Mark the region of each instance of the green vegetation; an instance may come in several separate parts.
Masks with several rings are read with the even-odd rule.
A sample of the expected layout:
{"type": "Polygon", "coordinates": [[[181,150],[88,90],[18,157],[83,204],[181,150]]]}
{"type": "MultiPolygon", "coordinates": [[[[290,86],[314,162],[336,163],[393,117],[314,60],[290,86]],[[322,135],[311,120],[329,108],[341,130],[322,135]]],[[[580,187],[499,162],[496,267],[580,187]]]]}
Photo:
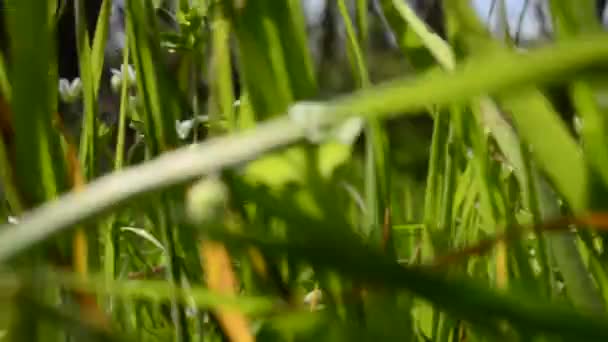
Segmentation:
{"type": "Polygon", "coordinates": [[[157,7],[160,1],[126,1],[126,43],[121,70],[113,70],[112,87],[120,99],[116,125],[103,121],[97,105],[109,81],[102,71],[112,5],[104,0],[95,33],[88,35],[83,0],[75,0],[80,81],[59,80],[53,38],[57,1],[23,0],[7,1],[6,24],[10,39],[10,58],[0,58],[0,175],[3,193],[0,255],[0,341],[504,341],[608,341],[608,214],[608,109],[602,103],[608,89],[608,35],[601,30],[592,1],[550,0],[556,39],[525,51],[490,35],[465,0],[444,1],[446,40],[436,34],[401,0],[379,0],[406,63],[384,61],[369,48],[371,20],[364,0],[335,1],[345,29],[345,60],[335,69],[348,71],[343,85],[335,86],[330,66],[315,62],[309,45],[300,0],[178,1],[175,16],[157,7]],[[80,126],[75,131],[58,114],[58,99],[82,102],[80,126]],[[575,113],[559,105],[550,91],[561,86],[575,113]],[[235,92],[231,55],[234,48],[240,75],[240,92],[235,92]],[[426,138],[416,119],[432,118],[432,132],[426,138]],[[398,70],[391,80],[378,82],[384,66],[398,70]],[[167,31],[159,19],[173,20],[178,31],[167,31]],[[209,85],[207,95],[196,90],[203,80],[209,85]]]}

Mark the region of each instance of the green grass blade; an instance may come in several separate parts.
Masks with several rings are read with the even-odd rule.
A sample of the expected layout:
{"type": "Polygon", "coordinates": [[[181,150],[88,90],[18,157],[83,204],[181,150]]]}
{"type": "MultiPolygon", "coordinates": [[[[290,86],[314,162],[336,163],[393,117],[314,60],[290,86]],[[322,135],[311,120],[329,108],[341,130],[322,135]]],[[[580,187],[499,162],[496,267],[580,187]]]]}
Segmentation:
{"type": "Polygon", "coordinates": [[[15,134],[15,172],[17,185],[27,207],[55,197],[67,187],[63,165],[63,156],[57,132],[53,129],[52,122],[54,111],[53,104],[57,95],[58,81],[50,71],[54,54],[52,43],[48,13],[39,10],[34,2],[24,1],[13,1],[8,4],[13,10],[8,19],[8,30],[11,37],[11,72],[9,76],[12,87],[12,101],[13,123],[15,134]]]}
{"type": "Polygon", "coordinates": [[[213,81],[213,91],[211,95],[211,101],[217,101],[216,108],[227,118],[229,131],[233,131],[237,129],[236,112],[234,107],[235,97],[233,91],[232,68],[231,61],[229,40],[232,29],[227,13],[226,4],[221,2],[217,7],[213,13],[214,17],[214,29],[212,35],[213,52],[212,59],[212,74],[216,75],[213,81]]]}
{"type": "Polygon", "coordinates": [[[443,105],[464,101],[473,96],[498,93],[523,84],[535,82],[544,84],[557,82],[562,78],[588,65],[601,62],[608,53],[608,48],[603,47],[608,40],[608,36],[602,35],[588,35],[581,39],[565,41],[527,53],[502,51],[491,55],[471,58],[457,66],[456,70],[448,76],[444,73],[435,71],[426,74],[414,80],[395,80],[369,89],[357,91],[353,94],[336,99],[333,103],[338,116],[349,115],[355,109],[364,116],[377,116],[386,117],[402,111],[411,111],[422,110],[430,104],[443,105]],[[501,65],[500,69],[495,69],[496,65],[501,65]]]}
{"type": "Polygon", "coordinates": [[[542,303],[535,299],[519,297],[513,295],[496,292],[457,277],[447,277],[416,268],[405,268],[364,246],[354,238],[335,233],[327,234],[323,237],[313,238],[304,243],[294,242],[287,244],[230,234],[218,233],[222,240],[237,245],[252,243],[264,248],[268,253],[281,253],[287,251],[319,267],[331,267],[348,276],[363,282],[380,285],[384,288],[395,288],[411,291],[457,315],[473,319],[488,319],[492,317],[505,319],[517,326],[536,331],[543,331],[575,338],[607,338],[608,332],[604,326],[605,318],[576,313],[559,305],[542,303]],[[342,246],[339,253],[335,250],[336,242],[342,246]]]}
{"type": "Polygon", "coordinates": [[[159,62],[165,60],[160,52],[160,40],[153,9],[150,3],[139,0],[127,1],[127,32],[131,46],[131,50],[135,66],[138,94],[142,99],[144,111],[144,123],[148,137],[148,151],[153,155],[177,147],[178,143],[177,133],[175,127],[175,122],[181,109],[177,101],[176,87],[172,87],[176,81],[169,76],[164,64],[159,62]]]}
{"type": "Polygon", "coordinates": [[[402,16],[414,33],[418,36],[422,43],[429,51],[440,65],[447,70],[452,70],[455,65],[455,58],[450,46],[437,35],[429,29],[426,25],[405,2],[397,0],[393,0],[394,9],[402,16]]]}
{"type": "Polygon", "coordinates": [[[11,89],[8,77],[9,77],[7,71],[4,54],[3,52],[0,52],[0,91],[6,99],[6,100],[10,102],[11,98],[11,89]]]}
{"type": "Polygon", "coordinates": [[[84,108],[84,114],[83,127],[80,140],[79,160],[81,161],[85,178],[90,179],[94,178],[97,171],[97,95],[91,53],[91,49],[87,25],[84,1],[80,0],[74,2],[74,11],[76,19],[76,36],[79,61],[80,77],[82,81],[84,108]]]}
{"type": "Polygon", "coordinates": [[[111,8],[112,4],[111,0],[102,0],[101,6],[97,22],[91,50],[91,66],[93,70],[93,83],[95,86],[95,92],[98,93],[104,62],[104,51],[109,32],[109,18],[111,14],[111,8]]]}
{"type": "Polygon", "coordinates": [[[509,94],[500,101],[503,106],[512,116],[516,128],[524,141],[531,146],[533,156],[537,161],[540,167],[574,211],[579,212],[586,210],[588,201],[587,176],[586,168],[580,148],[546,98],[538,90],[528,89],[509,94]],[[538,134],[539,126],[546,130],[542,136],[538,134]]]}

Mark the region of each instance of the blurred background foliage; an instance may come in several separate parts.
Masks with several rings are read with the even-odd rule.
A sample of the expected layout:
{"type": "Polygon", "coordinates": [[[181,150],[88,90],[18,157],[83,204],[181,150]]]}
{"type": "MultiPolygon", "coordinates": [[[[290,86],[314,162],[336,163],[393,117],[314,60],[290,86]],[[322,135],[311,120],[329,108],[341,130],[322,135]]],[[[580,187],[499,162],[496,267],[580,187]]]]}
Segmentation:
{"type": "Polygon", "coordinates": [[[606,196],[608,188],[607,85],[608,36],[604,31],[605,1],[589,0],[94,0],[0,0],[0,175],[2,194],[0,238],[0,340],[13,341],[498,341],[608,341],[608,270],[606,196]]]}

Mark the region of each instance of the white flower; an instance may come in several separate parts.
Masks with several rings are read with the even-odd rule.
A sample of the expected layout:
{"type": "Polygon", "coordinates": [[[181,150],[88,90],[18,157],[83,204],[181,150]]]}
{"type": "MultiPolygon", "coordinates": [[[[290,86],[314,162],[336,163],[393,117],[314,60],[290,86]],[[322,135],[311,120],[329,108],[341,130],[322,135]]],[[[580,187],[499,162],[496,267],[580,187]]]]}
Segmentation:
{"type": "Polygon", "coordinates": [[[110,79],[112,90],[115,92],[119,92],[121,88],[123,80],[126,76],[127,86],[130,87],[134,87],[136,84],[136,73],[132,65],[128,65],[125,71],[124,64],[118,69],[112,68],[110,70],[112,74],[111,81],[110,79]]]}
{"type": "Polygon", "coordinates": [[[179,138],[183,140],[187,138],[189,136],[192,129],[195,123],[195,119],[189,119],[191,120],[186,120],[182,121],[176,120],[176,130],[179,138]]]}
{"type": "MultiPolygon", "coordinates": [[[[122,81],[119,75],[113,74],[111,77],[110,84],[111,82],[111,89],[116,93],[118,93],[120,90],[122,81]]],[[[114,71],[113,69],[112,71],[114,71]]]]}
{"type": "Polygon", "coordinates": [[[192,223],[199,224],[216,224],[222,220],[224,208],[229,196],[229,190],[221,180],[216,177],[209,177],[198,182],[189,189],[186,196],[186,212],[189,219],[192,223]]]}
{"type": "Polygon", "coordinates": [[[315,289],[305,295],[303,300],[304,304],[309,305],[317,305],[321,303],[323,299],[323,292],[319,289],[315,289]]]}
{"type": "Polygon", "coordinates": [[[61,100],[65,103],[72,103],[79,99],[81,95],[82,91],[82,84],[80,78],[76,78],[71,82],[64,78],[59,79],[59,92],[61,100]]]}
{"type": "Polygon", "coordinates": [[[196,125],[200,123],[205,123],[209,121],[208,115],[198,115],[191,119],[186,120],[182,121],[176,120],[175,124],[177,133],[180,139],[185,140],[190,134],[196,125]]]}

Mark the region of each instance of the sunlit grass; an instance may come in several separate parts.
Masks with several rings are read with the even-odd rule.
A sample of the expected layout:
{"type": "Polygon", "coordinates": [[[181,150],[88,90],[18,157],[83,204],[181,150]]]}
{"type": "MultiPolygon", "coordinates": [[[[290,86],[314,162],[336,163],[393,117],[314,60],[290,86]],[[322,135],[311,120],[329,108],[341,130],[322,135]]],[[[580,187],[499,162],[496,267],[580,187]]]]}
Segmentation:
{"type": "MultiPolygon", "coordinates": [[[[0,339],[19,341],[89,340],[196,341],[311,340],[496,341],[607,340],[608,336],[605,195],[608,188],[605,109],[600,102],[608,52],[608,35],[602,32],[590,1],[575,9],[569,1],[552,1],[557,34],[553,42],[525,51],[490,35],[465,0],[444,2],[445,35],[441,37],[400,0],[379,0],[400,51],[392,56],[410,64],[410,72],[382,71],[393,79],[376,84],[374,76],[379,70],[367,29],[375,24],[363,1],[336,0],[335,8],[345,39],[333,43],[335,67],[349,72],[339,89],[328,89],[328,76],[312,50],[299,0],[225,1],[176,1],[177,13],[165,12],[142,0],[128,0],[126,7],[126,40],[121,69],[103,73],[103,54],[109,27],[110,1],[104,0],[94,35],[88,35],[82,0],[75,1],[80,83],[59,79],[53,41],[54,10],[40,11],[39,1],[12,0],[6,25],[11,41],[9,54],[0,59],[0,110],[2,141],[0,160],[6,224],[0,228],[0,339]],[[63,124],[57,101],[81,103],[81,137],[71,137],[63,124]],[[102,120],[98,105],[103,89],[114,89],[116,125],[102,120]],[[548,87],[563,87],[576,113],[566,112],[550,94],[548,87]],[[180,30],[168,32],[158,17],[173,21],[180,30]],[[433,121],[429,134],[421,133],[423,125],[414,119],[433,121]]],[[[47,0],[49,10],[58,4],[47,0]]]]}

